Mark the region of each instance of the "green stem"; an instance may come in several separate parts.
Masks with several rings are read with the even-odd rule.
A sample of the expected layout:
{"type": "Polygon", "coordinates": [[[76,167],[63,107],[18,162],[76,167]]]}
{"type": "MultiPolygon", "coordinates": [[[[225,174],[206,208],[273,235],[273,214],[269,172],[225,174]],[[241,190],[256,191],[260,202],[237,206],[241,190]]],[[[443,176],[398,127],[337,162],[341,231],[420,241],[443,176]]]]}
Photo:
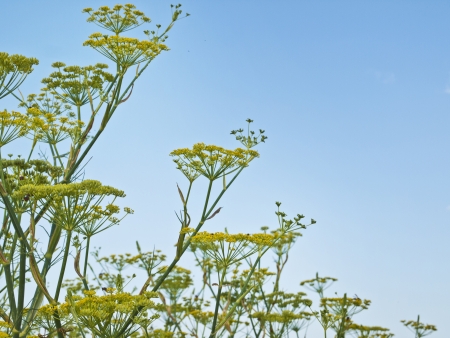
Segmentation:
{"type": "MultiPolygon", "coordinates": [[[[21,100],[23,99],[19,97],[15,94],[14,93],[14,92],[7,89],[7,90],[9,93],[10,94],[14,97],[19,101],[22,103],[25,103],[25,101],[21,100]]],[[[24,81],[23,79],[22,83],[24,81]]]]}
{"type": "Polygon", "coordinates": [[[78,104],[77,106],[77,116],[79,121],[81,121],[81,108],[78,104]]]}
{"type": "Polygon", "coordinates": [[[52,156],[53,160],[53,164],[54,166],[58,165],[56,163],[56,156],[54,151],[53,146],[52,144],[49,144],[49,146],[52,156]]]}
{"type": "Polygon", "coordinates": [[[19,263],[20,267],[19,274],[19,284],[18,297],[17,312],[15,320],[14,319],[15,331],[18,332],[14,334],[14,338],[18,338],[22,323],[25,293],[25,289],[26,279],[25,280],[27,270],[26,263],[26,250],[23,244],[23,242],[27,240],[25,238],[21,240],[20,249],[20,259],[19,263]]]}
{"type": "Polygon", "coordinates": [[[213,321],[211,331],[210,338],[214,338],[216,335],[215,331],[216,329],[217,320],[219,309],[221,293],[222,292],[223,284],[226,274],[226,268],[224,268],[223,271],[222,276],[221,276],[218,288],[218,290],[216,298],[216,304],[215,308],[213,321]]]}
{"type": "MultiPolygon", "coordinates": [[[[55,223],[52,223],[52,225],[49,238],[54,240],[49,241],[47,252],[44,256],[45,258],[43,266],[41,270],[41,277],[45,283],[46,276],[50,268],[53,255],[60,237],[61,229],[57,227],[55,223]]],[[[26,318],[27,328],[22,334],[27,334],[30,328],[30,324],[34,321],[35,316],[37,315],[37,311],[41,304],[44,298],[44,294],[39,286],[37,286],[34,294],[31,306],[26,318]]]]}
{"type": "Polygon", "coordinates": [[[54,145],[53,145],[56,155],[56,157],[59,161],[60,163],[60,165],[63,169],[64,165],[62,161],[58,151],[57,148],[56,144],[54,145]]]}
{"type": "Polygon", "coordinates": [[[30,161],[31,157],[37,143],[37,139],[36,136],[34,136],[32,146],[30,150],[30,152],[27,159],[27,162],[30,161]]]}
{"type": "Polygon", "coordinates": [[[85,248],[86,253],[85,258],[83,272],[83,276],[86,278],[88,262],[89,251],[90,243],[90,237],[91,239],[90,235],[87,239],[86,250],[85,248]]]}
{"type": "Polygon", "coordinates": [[[213,183],[213,180],[210,180],[208,187],[207,193],[205,201],[204,208],[202,213],[201,222],[202,224],[206,219],[206,212],[209,201],[210,196],[213,183]]]}
{"type": "MultiPolygon", "coordinates": [[[[70,231],[67,231],[66,243],[64,253],[61,270],[56,290],[54,299],[57,303],[59,297],[62,284],[66,266],[68,256],[70,247],[70,242],[72,233],[71,229],[70,231]]],[[[64,338],[64,335],[62,331],[62,327],[59,315],[59,311],[56,309],[54,313],[54,320],[57,331],[58,338],[64,338]]]]}
{"type": "Polygon", "coordinates": [[[186,207],[189,199],[189,198],[191,190],[193,183],[193,181],[190,181],[190,182],[187,195],[185,200],[186,204],[186,207]]]}
{"type": "Polygon", "coordinates": [[[14,288],[14,283],[13,278],[11,272],[10,264],[4,265],[5,269],[5,276],[7,288],[9,304],[10,305],[11,317],[15,320],[17,317],[16,303],[15,299],[14,288]]]}
{"type": "MultiPolygon", "coordinates": [[[[116,89],[114,94],[115,98],[115,103],[113,107],[114,107],[114,109],[110,111],[110,115],[109,118],[111,117],[117,107],[120,103],[120,99],[119,96],[120,90],[122,86],[123,78],[123,76],[120,76],[118,81],[116,89]]],[[[123,98],[123,95],[122,96],[123,98]]]]}
{"type": "Polygon", "coordinates": [[[55,294],[54,300],[57,302],[59,297],[62,284],[65,271],[68,256],[70,247],[70,242],[72,233],[71,229],[70,231],[67,231],[66,243],[64,253],[61,270],[60,273],[58,282],[55,294]]]}
{"type": "Polygon", "coordinates": [[[55,325],[57,330],[57,334],[58,338],[64,338],[64,335],[62,329],[62,325],[60,319],[58,310],[55,310],[54,314],[53,314],[55,325]]]}
{"type": "Polygon", "coordinates": [[[420,316],[419,314],[417,319],[416,326],[416,338],[421,338],[421,335],[419,331],[420,323],[420,316]]]}

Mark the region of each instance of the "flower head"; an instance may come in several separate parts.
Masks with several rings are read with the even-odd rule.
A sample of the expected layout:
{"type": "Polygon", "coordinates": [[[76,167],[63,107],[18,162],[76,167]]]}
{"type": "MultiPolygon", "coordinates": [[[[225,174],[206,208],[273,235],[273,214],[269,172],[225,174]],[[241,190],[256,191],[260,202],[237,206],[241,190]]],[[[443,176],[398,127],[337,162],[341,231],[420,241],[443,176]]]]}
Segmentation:
{"type": "Polygon", "coordinates": [[[257,252],[261,251],[262,248],[271,246],[276,241],[277,237],[274,235],[261,233],[253,234],[245,234],[241,233],[235,234],[222,233],[222,232],[211,233],[204,231],[206,232],[200,232],[191,237],[192,249],[194,250],[199,249],[205,252],[208,257],[212,259],[218,270],[226,269],[230,266],[248,257],[257,252]]]}
{"type": "Polygon", "coordinates": [[[17,112],[9,112],[6,110],[0,112],[0,148],[5,145],[13,141],[18,138],[22,137],[26,135],[30,129],[30,119],[24,114],[17,112]]]}
{"type": "Polygon", "coordinates": [[[103,90],[104,86],[113,81],[113,76],[104,70],[109,67],[105,64],[98,63],[92,66],[87,66],[83,67],[77,66],[67,66],[61,62],[54,62],[51,67],[58,69],[49,76],[41,81],[46,85],[47,89],[51,90],[61,101],[75,106],[80,107],[95,99],[103,90]]]}
{"type": "Polygon", "coordinates": [[[33,66],[39,64],[39,61],[35,58],[29,58],[22,55],[16,54],[10,55],[5,52],[0,52],[0,99],[6,96],[18,88],[23,82],[29,73],[30,74],[33,70],[33,66]]]}
{"type": "Polygon", "coordinates": [[[163,51],[167,51],[168,47],[161,43],[153,41],[141,40],[134,38],[120,36],[116,35],[110,36],[99,33],[95,33],[90,35],[88,40],[83,43],[83,45],[91,47],[103,55],[117,64],[121,69],[123,71],[134,65],[147,61],[152,60],[163,51]]]}
{"type": "Polygon", "coordinates": [[[174,161],[177,165],[177,167],[191,182],[201,175],[204,176],[210,180],[214,180],[218,178],[229,174],[240,168],[248,166],[254,158],[259,157],[259,153],[254,150],[238,148],[230,150],[214,145],[206,145],[203,143],[197,143],[191,149],[187,148],[176,149],[169,154],[175,158],[174,161]]]}
{"type": "Polygon", "coordinates": [[[417,320],[408,320],[410,321],[403,320],[401,321],[407,328],[416,333],[416,337],[420,338],[429,335],[435,331],[437,331],[437,329],[435,325],[427,324],[420,322],[420,316],[418,316],[417,320]]]}
{"type": "Polygon", "coordinates": [[[151,20],[142,12],[136,9],[136,6],[129,4],[122,5],[118,4],[111,8],[107,6],[102,6],[96,12],[91,8],[85,8],[82,12],[89,14],[88,22],[92,22],[99,26],[112,32],[118,35],[123,32],[133,29],[145,23],[149,23],[151,20]]]}

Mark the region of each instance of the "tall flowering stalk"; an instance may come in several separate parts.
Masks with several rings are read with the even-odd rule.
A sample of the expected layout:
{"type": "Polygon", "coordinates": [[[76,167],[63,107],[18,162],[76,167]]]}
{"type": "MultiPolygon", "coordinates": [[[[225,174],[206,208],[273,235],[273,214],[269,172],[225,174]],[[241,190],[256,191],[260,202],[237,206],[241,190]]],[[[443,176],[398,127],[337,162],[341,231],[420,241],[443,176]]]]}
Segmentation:
{"type": "MultiPolygon", "coordinates": [[[[133,210],[126,208],[122,211],[115,203],[117,199],[125,196],[123,191],[103,185],[96,181],[83,179],[84,160],[120,106],[126,102],[141,75],[153,60],[162,52],[169,50],[166,45],[167,33],[181,17],[180,5],[173,9],[172,21],[162,33],[158,33],[160,26],[153,32],[145,31],[142,39],[122,34],[151,21],[132,4],[110,7],[104,6],[95,11],[90,8],[84,9],[89,21],[114,34],[95,33],[83,44],[96,50],[115,66],[112,74],[108,72],[108,65],[103,62],[85,66],[67,65],[61,61],[52,64],[54,71],[41,81],[44,86],[39,94],[22,95],[18,88],[38,63],[38,59],[0,52],[0,99],[10,94],[18,100],[20,112],[5,110],[0,112],[0,206],[3,210],[3,219],[0,234],[0,274],[3,285],[0,289],[1,315],[6,333],[16,338],[26,336],[35,326],[36,321],[46,312],[53,323],[51,334],[61,338],[69,332],[65,316],[69,313],[59,305],[64,277],[69,266],[71,247],[76,249],[75,270],[83,282],[84,290],[89,291],[87,272],[90,242],[93,236],[116,224],[133,210]],[[7,147],[14,141],[26,138],[31,142],[27,158],[5,156],[7,147]],[[59,269],[59,279],[52,288],[48,287],[47,275],[50,269],[59,269]],[[50,306],[44,310],[39,310],[45,298],[50,306]],[[124,78],[131,70],[133,75],[129,81],[124,78]],[[84,254],[84,266],[79,263],[84,254]],[[45,230],[43,236],[39,233],[41,228],[45,230]],[[42,153],[36,155],[36,149],[40,149],[42,153]]],[[[83,323],[83,315],[76,311],[77,300],[73,299],[71,316],[76,316],[83,323]]],[[[148,306],[145,300],[136,302],[137,306],[148,306]]],[[[121,328],[115,327],[111,334],[121,328]]]]}

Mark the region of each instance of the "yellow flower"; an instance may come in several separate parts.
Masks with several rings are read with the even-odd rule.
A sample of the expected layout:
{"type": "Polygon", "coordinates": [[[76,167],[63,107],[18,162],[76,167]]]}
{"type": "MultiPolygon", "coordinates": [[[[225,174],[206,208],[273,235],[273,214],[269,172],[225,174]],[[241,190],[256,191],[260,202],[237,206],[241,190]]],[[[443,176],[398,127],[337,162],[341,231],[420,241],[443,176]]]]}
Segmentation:
{"type": "Polygon", "coordinates": [[[10,93],[17,89],[23,82],[29,73],[30,74],[33,70],[32,66],[39,64],[39,61],[35,58],[28,58],[22,55],[15,54],[11,55],[5,52],[0,52],[0,99],[6,96],[10,93]]]}
{"type": "Polygon", "coordinates": [[[206,243],[225,242],[232,243],[241,242],[252,243],[256,245],[263,246],[270,246],[275,241],[276,237],[275,235],[262,233],[250,234],[245,234],[241,233],[235,234],[231,234],[219,232],[211,233],[205,231],[197,233],[196,235],[192,237],[192,243],[206,243]]]}
{"type": "Polygon", "coordinates": [[[187,227],[186,227],[182,229],[181,228],[180,234],[185,234],[190,233],[195,231],[195,229],[187,227]]]}
{"type": "Polygon", "coordinates": [[[269,247],[277,240],[276,236],[269,234],[241,234],[231,234],[219,232],[214,233],[200,232],[191,238],[193,250],[199,249],[205,252],[205,254],[211,258],[216,265],[218,269],[225,269],[241,260],[246,258],[259,251],[264,247],[269,247]]]}
{"type": "MultiPolygon", "coordinates": [[[[61,111],[49,112],[44,111],[36,106],[27,109],[27,113],[30,118],[31,122],[30,130],[34,130],[34,138],[38,139],[42,142],[56,145],[58,143],[70,137],[74,140],[74,144],[79,140],[84,123],[80,120],[75,120],[68,117],[58,117],[61,111]]],[[[55,105],[53,109],[57,110],[59,109],[59,105],[55,105]]]]}
{"type": "Polygon", "coordinates": [[[99,26],[111,31],[118,35],[120,33],[130,30],[139,26],[147,22],[151,22],[150,18],[146,17],[143,12],[136,10],[134,5],[130,4],[122,5],[117,4],[112,8],[105,6],[100,7],[99,10],[95,11],[91,8],[86,8],[82,11],[90,15],[87,21],[95,23],[99,26]]]}
{"type": "Polygon", "coordinates": [[[121,220],[112,216],[119,213],[119,207],[113,204],[114,200],[118,197],[125,197],[125,193],[121,190],[108,186],[102,185],[99,181],[91,180],[85,180],[79,183],[62,184],[54,185],[45,184],[41,185],[29,184],[22,185],[11,194],[16,201],[24,199],[32,201],[36,201],[42,204],[48,203],[48,212],[44,217],[48,220],[69,231],[74,230],[90,237],[120,222],[121,220]],[[111,202],[107,204],[104,208],[100,205],[106,197],[112,198],[111,202]]]}
{"type": "Polygon", "coordinates": [[[5,145],[13,141],[18,138],[25,136],[29,132],[30,128],[30,119],[25,115],[18,112],[9,112],[6,110],[0,112],[0,148],[5,145]]]}
{"type": "Polygon", "coordinates": [[[221,147],[213,145],[206,145],[203,143],[196,143],[191,149],[187,148],[176,149],[169,154],[175,158],[174,161],[177,165],[177,167],[191,182],[201,175],[211,180],[214,180],[220,177],[231,173],[242,167],[246,167],[254,158],[259,157],[259,153],[254,150],[238,148],[231,150],[225,149],[221,147]]]}
{"type": "MultiPolygon", "coordinates": [[[[58,69],[49,76],[41,81],[46,84],[48,90],[52,90],[60,101],[71,104],[75,106],[80,107],[88,103],[90,99],[94,100],[98,97],[98,93],[102,91],[103,87],[108,85],[115,78],[110,74],[104,70],[109,67],[106,64],[98,63],[92,66],[87,66],[83,67],[77,66],[67,66],[61,62],[54,62],[51,67],[58,69]]],[[[80,116],[78,116],[78,120],[81,120],[80,116]]]]}
{"type": "Polygon", "coordinates": [[[119,65],[123,71],[136,64],[153,59],[163,51],[167,51],[168,49],[166,45],[157,42],[118,36],[111,36],[103,35],[100,33],[95,33],[90,35],[88,40],[83,43],[84,46],[88,46],[93,48],[106,57],[119,65]]]}

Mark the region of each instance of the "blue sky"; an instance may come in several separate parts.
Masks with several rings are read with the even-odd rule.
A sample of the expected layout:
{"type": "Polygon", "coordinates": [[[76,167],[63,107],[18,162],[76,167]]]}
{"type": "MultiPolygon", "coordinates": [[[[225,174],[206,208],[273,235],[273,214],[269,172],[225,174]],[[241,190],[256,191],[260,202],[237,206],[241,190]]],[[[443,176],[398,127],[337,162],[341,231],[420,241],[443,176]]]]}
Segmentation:
{"type": "MultiPolygon", "coordinates": [[[[432,337],[447,337],[450,327],[447,316],[450,293],[448,289],[450,246],[450,163],[449,158],[450,88],[449,1],[203,1],[185,0],[182,8],[192,16],[177,23],[166,42],[172,50],[159,56],[140,80],[130,99],[119,111],[91,153],[93,157],[86,170],[86,176],[127,191],[125,204],[135,209],[135,214],[96,240],[105,253],[133,251],[136,238],[150,251],[155,245],[172,255],[178,226],[174,213],[180,206],[175,183],[187,187],[168,154],[173,149],[203,142],[233,148],[238,145],[229,134],[230,130],[245,126],[246,117],[255,120],[255,128],[264,128],[269,139],[259,148],[261,155],[240,177],[221,203],[223,209],[206,230],[257,231],[264,225],[275,226],[275,201],[283,201],[283,210],[293,216],[298,213],[317,219],[317,224],[307,230],[293,249],[283,285],[288,291],[300,290],[299,281],[313,277],[316,272],[339,278],[332,292],[355,294],[373,301],[370,310],[353,318],[362,324],[388,326],[399,338],[412,336],[398,321],[402,319],[415,319],[418,313],[425,322],[435,324],[439,330],[432,337]]],[[[105,61],[102,56],[82,45],[89,34],[100,29],[86,22],[81,8],[116,4],[108,1],[3,1],[1,50],[37,57],[41,63],[21,88],[24,93],[38,92],[39,81],[51,71],[50,64],[55,61],[83,65],[105,61]]],[[[133,2],[156,23],[167,24],[170,18],[170,1],[139,1],[133,2]]],[[[200,182],[194,192],[199,199],[203,196],[205,185],[200,182]]],[[[16,108],[14,100],[6,99],[1,108],[16,108]]],[[[189,258],[181,262],[188,266],[189,258]]]]}

